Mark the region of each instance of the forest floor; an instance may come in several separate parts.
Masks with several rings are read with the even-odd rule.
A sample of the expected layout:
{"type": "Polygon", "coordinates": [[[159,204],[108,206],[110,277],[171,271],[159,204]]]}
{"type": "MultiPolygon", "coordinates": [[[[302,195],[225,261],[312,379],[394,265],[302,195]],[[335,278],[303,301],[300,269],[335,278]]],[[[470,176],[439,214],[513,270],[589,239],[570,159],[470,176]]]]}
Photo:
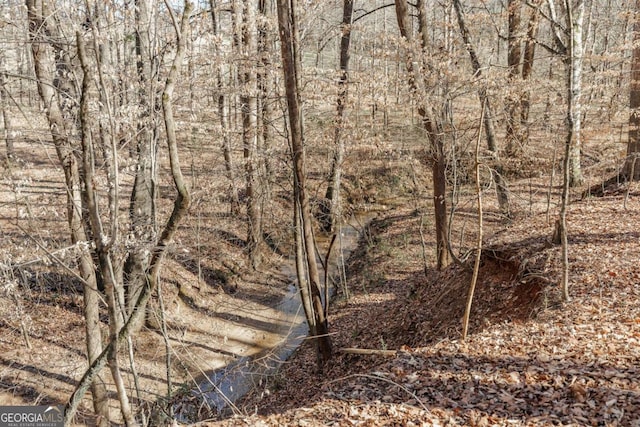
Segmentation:
{"type": "MultiPolygon", "coordinates": [[[[170,359],[173,386],[172,395],[187,394],[207,375],[237,360],[257,356],[286,340],[293,326],[303,321],[303,315],[289,308],[297,296],[290,277],[282,267],[288,260],[287,228],[279,225],[279,220],[287,221],[288,217],[273,203],[271,221],[264,227],[285,230],[271,235],[269,255],[257,271],[248,268],[244,248],[244,220],[229,214],[227,201],[220,202],[225,180],[201,178],[206,173],[211,176],[220,171],[211,168],[210,158],[201,158],[198,147],[191,147],[195,153],[185,149],[190,167],[185,167],[192,192],[193,202],[188,220],[180,229],[162,270],[162,310],[156,294],[145,327],[130,341],[136,357],[132,365],[125,350],[121,356],[125,380],[134,404],[145,414],[160,413],[157,408],[167,406],[167,363],[170,359]],[[167,331],[162,332],[162,319],[167,331]]],[[[37,135],[27,134],[29,140],[16,143],[16,161],[1,164],[3,177],[0,188],[0,361],[0,405],[64,404],[86,369],[82,284],[74,273],[79,246],[69,244],[63,176],[52,143],[38,141],[37,135]]],[[[159,218],[168,218],[173,194],[168,174],[162,173],[160,185],[159,218]]],[[[80,407],[78,421],[80,425],[94,425],[89,395],[80,407]]],[[[122,183],[126,192],[131,189],[131,168],[123,164],[122,183]]],[[[101,328],[104,341],[108,339],[108,314],[102,305],[101,328]]],[[[113,391],[113,381],[107,369],[100,377],[113,391]]],[[[121,205],[121,218],[128,216],[127,203],[121,205]]],[[[113,416],[118,416],[115,394],[113,416]]]]}
{"type": "MultiPolygon", "coordinates": [[[[414,147],[353,146],[345,164],[344,196],[351,212],[375,208],[364,215],[372,220],[362,225],[360,243],[346,265],[346,282],[341,282],[329,318],[335,355],[321,375],[316,372],[314,347],[307,341],[277,373],[260,379],[258,388],[236,404],[236,415],[220,422],[204,410],[202,426],[279,425],[472,425],[614,425],[640,427],[640,264],[640,184],[609,187],[602,197],[581,197],[578,189],[568,212],[571,302],[560,302],[560,248],[550,242],[557,213],[558,185],[549,185],[552,150],[532,148],[525,162],[507,166],[515,218],[506,225],[498,215],[491,186],[484,191],[484,234],[480,273],[473,304],[469,337],[461,341],[461,320],[471,276],[478,223],[472,186],[459,187],[451,234],[455,252],[463,262],[440,272],[433,270],[432,217],[429,192],[429,170],[412,155],[414,147]],[[395,356],[358,355],[342,352],[343,347],[395,351],[395,356]]],[[[265,210],[265,234],[270,245],[260,271],[248,269],[244,250],[245,218],[229,215],[224,166],[212,160],[210,145],[185,147],[185,165],[194,200],[187,222],[181,227],[162,273],[164,304],[168,333],[162,334],[156,318],[133,341],[141,394],[137,395],[127,355],[122,354],[127,384],[138,408],[144,411],[166,399],[166,349],[170,347],[175,398],[189,396],[203,374],[245,356],[259,354],[269,358],[269,349],[282,339],[272,331],[273,317],[272,308],[286,296],[292,279],[282,269],[291,255],[289,171],[284,161],[272,163],[278,179],[272,202],[265,210]]],[[[0,279],[0,404],[64,403],[86,368],[81,285],[74,276],[76,248],[68,245],[63,179],[50,144],[19,143],[19,163],[4,171],[0,197],[0,279]]],[[[594,140],[584,147],[588,183],[598,182],[618,169],[619,146],[594,140]],[[590,169],[593,158],[602,164],[590,169]]],[[[321,198],[328,150],[310,150],[310,183],[313,199],[321,198]]],[[[161,174],[159,217],[166,218],[172,195],[168,174],[161,174]]],[[[88,397],[81,408],[79,423],[93,424],[88,397]]],[[[125,189],[132,179],[131,169],[123,165],[125,189]]],[[[104,313],[102,329],[107,332],[107,317],[104,313]]],[[[103,380],[110,386],[110,375],[106,371],[103,380]]]]}
{"type": "MultiPolygon", "coordinates": [[[[352,258],[347,270],[349,298],[342,288],[330,314],[330,326],[336,353],[321,375],[316,371],[314,346],[307,342],[281,371],[237,405],[239,413],[227,420],[203,422],[198,426],[387,426],[391,425],[416,426],[540,426],[547,425],[640,426],[640,267],[637,262],[640,251],[640,196],[638,184],[608,188],[603,196],[573,200],[568,215],[571,302],[563,303],[560,298],[561,248],[551,243],[554,215],[549,218],[542,207],[504,227],[496,224],[490,211],[485,214],[485,234],[480,269],[471,315],[470,333],[466,340],[461,340],[461,322],[471,277],[470,269],[455,265],[441,272],[424,268],[421,235],[422,214],[414,209],[400,208],[381,213],[366,229],[358,252],[352,258]],[[349,354],[339,350],[353,347],[377,350],[397,350],[394,356],[349,354]]],[[[472,242],[477,223],[469,222],[466,233],[472,242]]],[[[475,253],[468,253],[468,265],[472,266],[475,253]]],[[[461,216],[474,214],[471,208],[461,216]]]]}

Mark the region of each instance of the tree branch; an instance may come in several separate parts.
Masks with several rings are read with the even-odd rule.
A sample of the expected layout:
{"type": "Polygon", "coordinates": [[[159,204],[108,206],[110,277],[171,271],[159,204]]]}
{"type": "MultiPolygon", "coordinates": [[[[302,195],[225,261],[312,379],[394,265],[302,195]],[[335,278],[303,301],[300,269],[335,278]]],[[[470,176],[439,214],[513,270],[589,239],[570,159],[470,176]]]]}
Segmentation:
{"type": "Polygon", "coordinates": [[[383,5],[364,13],[364,14],[354,18],[352,22],[354,23],[364,18],[369,15],[374,13],[382,9],[395,6],[395,3],[391,3],[389,4],[383,5]]]}
{"type": "MultiPolygon", "coordinates": [[[[153,253],[148,276],[149,282],[142,290],[135,304],[136,308],[145,305],[157,285],[157,277],[161,262],[167,247],[174,235],[181,220],[186,213],[190,203],[190,197],[181,173],[177,150],[177,146],[171,101],[171,97],[180,66],[184,57],[185,41],[179,34],[187,34],[189,22],[189,16],[193,6],[189,1],[185,0],[185,7],[181,23],[181,31],[177,36],[178,40],[176,54],[168,77],[162,97],[169,149],[171,170],[178,195],[174,203],[174,208],[158,240],[153,253]]],[[[104,349],[88,369],[80,380],[65,407],[64,426],[70,425],[81,401],[93,380],[97,376],[107,363],[108,356],[114,347],[126,340],[145,311],[134,309],[123,327],[104,349]]]]}

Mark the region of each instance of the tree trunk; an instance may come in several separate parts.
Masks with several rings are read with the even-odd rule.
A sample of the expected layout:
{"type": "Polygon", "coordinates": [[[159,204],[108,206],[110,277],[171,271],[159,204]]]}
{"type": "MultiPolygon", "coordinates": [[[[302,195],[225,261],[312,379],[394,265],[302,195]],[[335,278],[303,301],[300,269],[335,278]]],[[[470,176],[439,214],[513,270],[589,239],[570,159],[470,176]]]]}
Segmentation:
{"type": "Polygon", "coordinates": [[[262,194],[260,206],[260,210],[264,216],[265,207],[271,199],[272,164],[270,152],[271,136],[271,122],[273,118],[272,107],[269,100],[269,93],[275,84],[269,72],[272,68],[271,53],[275,46],[271,37],[268,22],[271,9],[267,0],[258,0],[258,8],[259,18],[257,22],[257,48],[259,61],[256,74],[258,92],[257,107],[257,128],[258,172],[259,183],[262,194]]]}
{"type": "MultiPolygon", "coordinates": [[[[146,272],[148,268],[150,259],[150,246],[155,237],[156,230],[155,205],[157,182],[155,166],[157,159],[157,148],[154,124],[155,96],[152,91],[151,48],[149,37],[151,21],[151,13],[149,0],[136,0],[136,27],[135,32],[138,86],[138,100],[140,111],[135,147],[136,170],[133,188],[131,194],[129,214],[130,220],[130,233],[135,243],[130,250],[124,266],[127,311],[129,315],[139,295],[146,282],[146,272]]],[[[142,324],[135,327],[141,328],[142,324]]]]}
{"type": "MultiPolygon", "coordinates": [[[[469,324],[473,300],[479,272],[482,253],[483,235],[483,214],[482,191],[479,156],[481,133],[479,131],[475,146],[474,155],[474,169],[475,175],[477,211],[478,221],[478,230],[475,259],[471,282],[469,287],[462,324],[463,326],[461,340],[466,340],[468,334],[469,324]]],[[[485,113],[485,105],[482,106],[481,116],[485,113]]]]}
{"type": "MultiPolygon", "coordinates": [[[[67,127],[59,106],[52,81],[52,66],[49,55],[48,41],[45,35],[47,31],[44,16],[50,16],[50,12],[45,8],[40,0],[27,0],[29,35],[33,57],[33,64],[39,95],[44,106],[57,155],[64,172],[67,192],[67,217],[70,229],[72,244],[88,241],[84,226],[80,173],[75,152],[65,131],[67,127]]],[[[84,251],[80,254],[78,266],[83,282],[85,330],[88,359],[90,365],[98,359],[102,351],[102,340],[99,316],[99,303],[100,299],[94,267],[93,259],[89,251],[84,251]]],[[[87,384],[93,394],[93,405],[101,427],[110,425],[110,417],[108,395],[104,383],[96,374],[87,384]]]]}
{"type": "MultiPolygon", "coordinates": [[[[91,71],[84,47],[84,41],[78,32],[76,36],[77,41],[78,55],[82,68],[83,75],[80,105],[80,111],[78,115],[81,132],[81,151],[83,156],[82,169],[82,181],[84,185],[84,197],[88,219],[91,229],[101,275],[104,285],[110,321],[109,325],[110,335],[110,340],[115,340],[119,333],[124,320],[118,293],[119,284],[117,280],[113,266],[111,248],[114,240],[107,241],[98,205],[97,194],[94,184],[96,177],[94,151],[91,129],[89,125],[89,106],[90,87],[89,83],[91,71]]],[[[116,388],[122,415],[127,427],[136,425],[119,365],[118,354],[118,346],[116,342],[109,353],[109,365],[116,388]]],[[[115,187],[118,183],[112,182],[115,187]]]]}
{"type": "MultiPolygon", "coordinates": [[[[511,217],[509,194],[508,186],[503,176],[503,169],[500,162],[493,123],[493,111],[485,88],[480,88],[478,93],[480,104],[484,106],[485,111],[483,123],[486,135],[488,149],[491,154],[493,162],[491,169],[492,176],[496,185],[496,192],[500,210],[503,216],[507,219],[511,217]]],[[[471,42],[471,38],[464,18],[464,14],[460,0],[453,1],[462,38],[470,58],[475,77],[480,77],[482,73],[481,65],[479,59],[471,42]]]]}
{"type": "Polygon", "coordinates": [[[248,222],[247,241],[247,249],[252,267],[257,268],[260,263],[260,244],[262,240],[262,231],[260,205],[260,195],[257,178],[256,156],[257,152],[257,84],[256,67],[254,63],[257,52],[255,18],[255,10],[252,0],[242,0],[242,65],[240,69],[242,88],[242,93],[240,97],[242,118],[242,134],[244,165],[246,184],[246,202],[248,222]]]}
{"type": "MultiPolygon", "coordinates": [[[[522,79],[524,83],[530,80],[532,74],[535,55],[536,42],[539,25],[538,26],[540,13],[539,8],[542,0],[535,0],[533,9],[530,16],[527,31],[527,36],[524,51],[524,55],[522,63],[522,79]]],[[[530,90],[526,87],[522,93],[521,106],[521,125],[523,129],[523,141],[528,141],[529,116],[530,110],[530,90]]]]}
{"type": "MultiPolygon", "coordinates": [[[[240,203],[235,178],[231,149],[231,136],[229,126],[228,98],[225,92],[226,88],[224,84],[224,64],[221,52],[220,42],[216,41],[214,44],[214,50],[216,62],[216,87],[218,92],[217,97],[217,104],[223,142],[222,149],[226,173],[229,180],[231,193],[230,198],[230,209],[231,215],[236,216],[240,213],[240,203]]],[[[217,6],[215,0],[210,0],[213,33],[216,37],[219,32],[219,24],[217,16],[217,6]]]]}
{"type": "Polygon", "coordinates": [[[636,12],[636,18],[633,28],[633,44],[631,68],[630,97],[629,95],[631,113],[629,119],[629,130],[627,152],[627,158],[623,170],[623,175],[630,180],[640,180],[640,165],[638,161],[638,157],[640,153],[640,21],[637,16],[640,12],[640,0],[636,0],[635,4],[636,12]]]}
{"type": "MultiPolygon", "coordinates": [[[[423,126],[427,134],[430,144],[429,152],[426,156],[432,170],[434,211],[436,240],[436,268],[440,270],[447,266],[450,261],[448,238],[448,224],[446,194],[446,163],[442,125],[438,120],[439,115],[433,112],[428,104],[423,78],[420,74],[419,56],[410,46],[406,54],[406,65],[409,76],[409,88],[412,95],[421,103],[418,107],[418,112],[421,117],[423,126]]],[[[408,11],[408,5],[406,0],[395,0],[395,6],[397,20],[401,36],[407,40],[409,46],[413,43],[408,11]]],[[[419,0],[418,5],[420,20],[420,32],[422,48],[426,50],[427,30],[423,0],[419,0]]]]}
{"type": "Polygon", "coordinates": [[[345,145],[342,136],[344,124],[344,112],[348,97],[348,89],[349,77],[348,70],[350,57],[349,52],[350,42],[351,38],[353,9],[354,0],[344,0],[343,5],[342,34],[340,45],[340,75],[338,83],[338,96],[336,100],[336,115],[334,121],[334,155],[332,161],[328,185],[325,196],[325,202],[323,205],[323,211],[322,225],[325,231],[333,231],[340,216],[340,193],[342,166],[345,150],[345,145]]]}
{"type": "Polygon", "coordinates": [[[1,137],[5,140],[6,152],[6,157],[9,161],[15,157],[14,144],[14,138],[11,114],[9,106],[9,97],[5,85],[6,81],[4,72],[0,72],[0,107],[2,111],[2,121],[3,123],[1,137]]]}
{"type": "Polygon", "coordinates": [[[305,266],[308,273],[308,280],[310,304],[313,310],[313,319],[308,319],[310,327],[315,324],[316,331],[310,331],[317,344],[319,368],[331,358],[332,353],[331,340],[328,334],[328,324],[321,299],[319,274],[315,252],[315,242],[312,229],[312,218],[305,183],[306,176],[305,167],[304,139],[302,123],[302,114],[300,96],[298,85],[297,37],[295,23],[295,13],[291,0],[277,0],[277,6],[280,41],[290,129],[290,142],[294,173],[294,195],[299,213],[299,227],[302,233],[302,239],[296,239],[297,247],[296,253],[299,258],[304,252],[305,260],[305,266]]]}
{"type": "Polygon", "coordinates": [[[189,22],[189,18],[193,5],[186,0],[180,27],[177,31],[177,48],[175,57],[165,85],[165,89],[162,95],[162,102],[169,154],[170,168],[177,194],[172,212],[158,238],[154,243],[147,273],[148,286],[143,287],[130,315],[115,337],[111,337],[109,344],[92,363],[77,385],[65,407],[64,425],[70,425],[86,391],[106,364],[110,354],[123,342],[131,335],[137,324],[144,319],[144,311],[138,307],[146,307],[149,299],[158,286],[158,274],[168,246],[173,238],[178,227],[188,210],[190,203],[190,196],[180,169],[176,136],[175,124],[171,99],[178,74],[178,69],[184,58],[185,40],[179,35],[187,33],[189,22]]]}
{"type": "Polygon", "coordinates": [[[444,150],[444,141],[442,137],[439,137],[434,140],[432,149],[434,152],[431,160],[432,164],[432,174],[434,195],[433,199],[435,215],[436,249],[436,269],[441,270],[448,266],[450,262],[449,243],[449,229],[446,198],[446,160],[444,150]]]}
{"type": "Polygon", "coordinates": [[[567,12],[567,25],[570,29],[570,42],[571,46],[567,60],[569,63],[569,92],[568,125],[574,140],[571,144],[569,156],[569,187],[575,187],[581,185],[584,180],[581,165],[581,154],[582,142],[581,138],[582,104],[581,100],[582,92],[582,75],[584,51],[583,44],[583,26],[585,7],[584,0],[579,0],[573,5],[567,2],[569,6],[567,12]]]}
{"type": "MultiPolygon", "coordinates": [[[[520,76],[520,67],[522,52],[520,30],[522,0],[508,0],[508,51],[507,60],[509,83],[513,85],[520,76]]],[[[521,131],[520,127],[521,117],[521,107],[520,96],[515,92],[512,94],[508,95],[507,104],[506,141],[506,152],[511,155],[521,151],[521,147],[524,142],[521,138],[521,131]]]]}

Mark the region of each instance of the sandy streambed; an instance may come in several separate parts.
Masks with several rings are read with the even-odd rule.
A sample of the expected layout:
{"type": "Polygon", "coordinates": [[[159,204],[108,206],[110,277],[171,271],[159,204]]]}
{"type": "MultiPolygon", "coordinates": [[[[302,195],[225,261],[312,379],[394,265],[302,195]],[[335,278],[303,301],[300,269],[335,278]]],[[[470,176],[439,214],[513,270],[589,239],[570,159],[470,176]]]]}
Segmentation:
{"type": "MultiPolygon", "coordinates": [[[[208,406],[209,410],[218,411],[231,410],[234,402],[253,388],[261,386],[266,376],[274,374],[280,366],[306,338],[308,330],[297,286],[294,263],[290,260],[283,263],[281,272],[288,282],[285,292],[277,299],[265,304],[247,299],[238,299],[228,294],[210,309],[211,318],[221,338],[211,345],[218,350],[204,354],[199,350],[198,358],[206,363],[200,363],[202,374],[197,382],[197,387],[191,390],[192,401],[183,400],[174,408],[180,421],[196,421],[200,416],[203,406],[208,406]]],[[[329,262],[330,284],[339,284],[344,264],[352,250],[356,248],[362,228],[368,219],[368,215],[356,215],[342,229],[334,244],[329,262]]],[[[329,242],[319,238],[319,247],[327,247],[329,242]]]]}

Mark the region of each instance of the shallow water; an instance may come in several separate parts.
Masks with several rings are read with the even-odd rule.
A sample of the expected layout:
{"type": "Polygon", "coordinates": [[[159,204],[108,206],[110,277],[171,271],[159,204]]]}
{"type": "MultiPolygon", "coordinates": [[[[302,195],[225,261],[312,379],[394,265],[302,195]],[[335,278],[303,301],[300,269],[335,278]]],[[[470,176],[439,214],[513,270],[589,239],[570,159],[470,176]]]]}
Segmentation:
{"type": "MultiPolygon", "coordinates": [[[[308,328],[298,290],[294,261],[290,260],[282,266],[282,273],[291,280],[286,294],[274,307],[277,311],[276,317],[271,320],[274,327],[272,332],[276,333],[281,339],[276,345],[270,348],[262,349],[253,356],[238,358],[223,368],[208,372],[192,392],[198,401],[205,401],[211,408],[221,412],[230,411],[237,400],[254,388],[263,385],[266,378],[276,373],[278,369],[293,353],[308,335],[308,328]]],[[[353,216],[348,223],[342,226],[341,232],[335,242],[329,262],[329,270],[330,284],[339,283],[342,269],[351,252],[355,249],[364,226],[370,218],[370,213],[353,216]]],[[[322,237],[317,239],[320,248],[326,248],[329,244],[329,239],[322,237]]],[[[188,414],[183,413],[179,418],[189,418],[188,414]]],[[[335,292],[333,286],[329,291],[332,296],[335,292]]]]}

